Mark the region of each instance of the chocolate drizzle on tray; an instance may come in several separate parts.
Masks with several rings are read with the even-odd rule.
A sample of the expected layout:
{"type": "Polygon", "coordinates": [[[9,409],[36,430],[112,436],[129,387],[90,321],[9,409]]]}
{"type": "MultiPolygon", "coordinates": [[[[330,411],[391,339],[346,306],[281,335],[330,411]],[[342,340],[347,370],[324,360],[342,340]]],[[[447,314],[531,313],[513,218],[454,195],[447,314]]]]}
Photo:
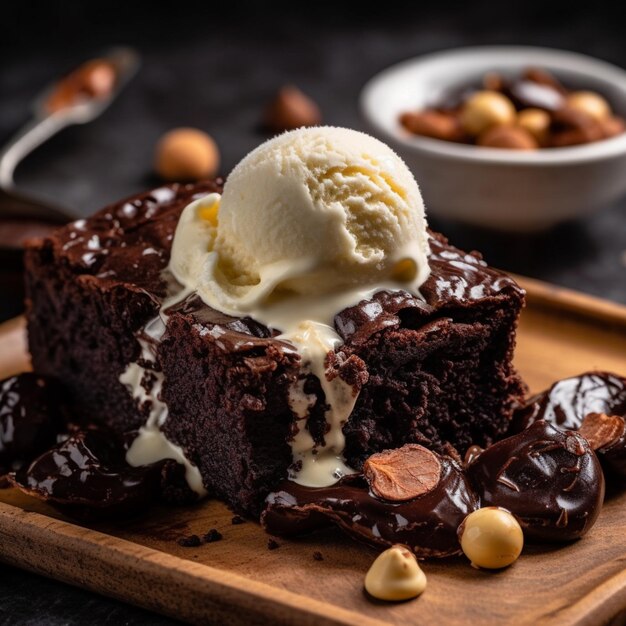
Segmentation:
{"type": "Polygon", "coordinates": [[[441,475],[436,487],[422,496],[403,502],[393,502],[377,497],[370,488],[366,479],[360,474],[345,477],[335,485],[323,488],[308,488],[287,480],[268,497],[266,509],[262,515],[262,524],[270,534],[284,536],[304,534],[334,524],[354,538],[374,546],[387,547],[399,542],[410,547],[418,557],[442,557],[461,553],[456,531],[465,516],[480,506],[478,499],[458,464],[450,457],[440,457],[441,475]]]}

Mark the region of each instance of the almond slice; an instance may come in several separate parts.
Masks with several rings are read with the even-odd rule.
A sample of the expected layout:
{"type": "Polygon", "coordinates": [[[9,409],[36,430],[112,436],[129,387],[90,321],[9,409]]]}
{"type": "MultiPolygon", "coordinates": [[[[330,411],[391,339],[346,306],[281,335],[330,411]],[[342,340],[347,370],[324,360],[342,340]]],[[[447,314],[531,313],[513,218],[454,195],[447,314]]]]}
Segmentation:
{"type": "Polygon", "coordinates": [[[437,455],[423,446],[416,444],[407,444],[400,448],[375,454],[368,458],[364,465],[364,475],[370,487],[376,496],[389,501],[406,501],[423,495],[434,489],[439,482],[441,473],[441,464],[437,455]]]}

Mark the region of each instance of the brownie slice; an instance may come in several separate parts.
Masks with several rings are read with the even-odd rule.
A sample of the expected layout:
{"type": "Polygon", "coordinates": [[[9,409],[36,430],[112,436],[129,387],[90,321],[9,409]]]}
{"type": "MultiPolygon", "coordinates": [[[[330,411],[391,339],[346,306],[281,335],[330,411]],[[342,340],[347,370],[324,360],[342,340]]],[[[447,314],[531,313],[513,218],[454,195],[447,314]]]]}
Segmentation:
{"type": "MultiPolygon", "coordinates": [[[[424,301],[403,292],[381,292],[336,316],[336,328],[346,343],[328,359],[332,370],[361,391],[354,412],[345,427],[347,461],[357,469],[371,452],[417,441],[440,451],[464,451],[469,444],[487,445],[507,430],[513,403],[520,399],[524,388],[511,363],[517,318],[523,302],[523,291],[506,275],[488,267],[477,253],[466,254],[449,245],[441,235],[431,234],[431,275],[422,289],[424,301]]],[[[47,238],[31,242],[26,251],[27,315],[30,347],[35,371],[58,377],[67,385],[76,414],[126,432],[143,425],[150,411],[150,402],[137,403],[119,379],[129,363],[141,360],[142,350],[137,336],[157,313],[172,286],[165,270],[178,217],[185,206],[199,196],[221,189],[222,180],[194,185],[170,185],[107,207],[91,218],[72,223],[47,238]]],[[[211,309],[193,295],[167,311],[166,333],[155,346],[153,369],[163,374],[162,398],[169,408],[163,431],[199,469],[206,488],[241,513],[257,515],[268,492],[284,477],[291,462],[290,438],[294,420],[287,401],[289,388],[299,376],[299,357],[289,345],[275,338],[279,330],[269,329],[250,319],[234,319],[211,309]]],[[[309,376],[306,390],[318,396],[308,424],[315,439],[323,442],[325,398],[318,381],[309,376]]],[[[143,383],[148,391],[155,382],[145,375],[143,383]]]]}

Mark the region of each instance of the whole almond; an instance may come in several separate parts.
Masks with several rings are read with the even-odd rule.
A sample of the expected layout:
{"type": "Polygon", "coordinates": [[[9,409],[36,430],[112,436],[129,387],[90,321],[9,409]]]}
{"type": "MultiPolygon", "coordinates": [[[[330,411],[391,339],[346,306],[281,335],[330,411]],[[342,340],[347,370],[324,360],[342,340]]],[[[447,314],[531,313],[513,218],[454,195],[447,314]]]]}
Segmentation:
{"type": "Polygon", "coordinates": [[[478,137],[477,144],[484,147],[521,150],[533,150],[539,147],[537,140],[526,129],[516,126],[496,126],[486,131],[478,137]]]}
{"type": "Polygon", "coordinates": [[[316,103],[295,86],[285,86],[279,90],[275,97],[267,106],[263,115],[263,125],[269,129],[277,132],[296,129],[302,127],[314,126],[320,124],[322,119],[320,109],[316,103]]]}
{"type": "Polygon", "coordinates": [[[615,415],[608,415],[600,413],[590,413],[584,419],[578,431],[580,435],[586,439],[593,450],[599,450],[609,447],[616,442],[626,434],[626,422],[623,417],[615,415]]]}
{"type": "Polygon", "coordinates": [[[432,110],[404,113],[400,118],[400,123],[410,132],[414,134],[442,140],[459,142],[464,140],[465,135],[461,127],[458,117],[450,113],[446,113],[432,110]]]}
{"type": "Polygon", "coordinates": [[[602,125],[590,115],[583,111],[567,107],[565,107],[552,114],[551,137],[550,144],[554,147],[565,147],[597,141],[605,137],[602,125]]]}
{"type": "Polygon", "coordinates": [[[406,444],[400,448],[386,451],[370,456],[365,463],[363,470],[365,478],[374,494],[383,499],[390,501],[406,501],[424,495],[436,487],[439,482],[441,474],[441,464],[437,455],[423,446],[416,444],[406,444]]]}

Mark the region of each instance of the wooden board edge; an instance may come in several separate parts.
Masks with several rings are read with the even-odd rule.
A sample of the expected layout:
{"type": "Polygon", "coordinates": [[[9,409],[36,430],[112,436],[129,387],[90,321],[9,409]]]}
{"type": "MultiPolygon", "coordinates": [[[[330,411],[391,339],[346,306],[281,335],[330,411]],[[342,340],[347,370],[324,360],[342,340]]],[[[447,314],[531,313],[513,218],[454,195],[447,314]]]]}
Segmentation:
{"type": "Polygon", "coordinates": [[[356,613],[225,571],[184,559],[89,529],[0,502],[0,560],[10,564],[164,614],[198,624],[212,620],[223,625],[270,623],[285,626],[295,623],[304,626],[386,626],[385,622],[356,613]],[[164,595],[170,597],[167,604],[160,600],[164,595]]]}
{"type": "Polygon", "coordinates": [[[596,323],[603,323],[619,329],[626,328],[626,306],[621,304],[539,280],[512,274],[514,278],[527,293],[527,306],[565,311],[588,320],[592,320],[596,323]]]}
{"type": "Polygon", "coordinates": [[[552,624],[580,626],[596,626],[600,624],[612,624],[619,616],[621,620],[614,623],[622,624],[621,617],[626,609],[626,570],[622,570],[605,581],[583,596],[574,603],[543,615],[540,621],[552,624]]]}

